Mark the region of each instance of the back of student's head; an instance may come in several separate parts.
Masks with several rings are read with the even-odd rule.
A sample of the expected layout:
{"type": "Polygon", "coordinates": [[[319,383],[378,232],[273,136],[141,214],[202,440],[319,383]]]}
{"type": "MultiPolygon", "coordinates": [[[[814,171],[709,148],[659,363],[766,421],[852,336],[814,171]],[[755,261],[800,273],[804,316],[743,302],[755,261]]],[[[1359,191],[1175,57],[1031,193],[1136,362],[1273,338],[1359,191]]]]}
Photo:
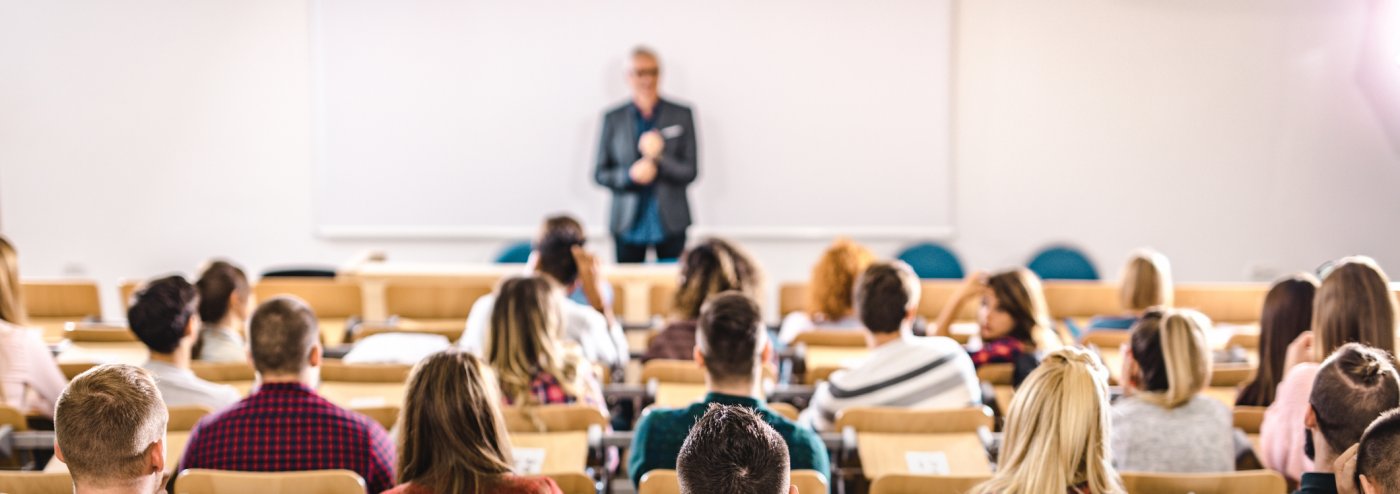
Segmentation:
{"type": "Polygon", "coordinates": [[[1087,492],[1109,494],[1123,492],[1108,451],[1110,420],[1108,372],[1092,353],[1078,348],[1065,348],[1048,354],[1040,365],[1026,379],[1013,398],[1007,412],[1004,438],[1000,456],[1000,466],[992,479],[978,488],[976,492],[990,494],[1013,493],[1064,493],[1070,487],[1087,485],[1087,492]]]}
{"type": "Polygon", "coordinates": [[[297,297],[279,296],[261,303],[253,313],[249,326],[250,348],[255,369],[261,374],[288,375],[297,375],[310,365],[308,358],[319,341],[318,323],[313,310],[297,297]]]}
{"type": "Polygon", "coordinates": [[[538,243],[537,248],[536,266],[539,271],[550,276],[563,286],[570,286],[577,280],[579,269],[572,252],[573,247],[584,245],[586,240],[581,230],[564,227],[545,230],[538,243]]]}
{"type": "Polygon", "coordinates": [[[921,294],[921,286],[918,277],[909,266],[901,261],[883,261],[870,264],[859,278],[855,292],[855,301],[858,317],[868,330],[875,333],[888,333],[900,331],[910,311],[917,308],[921,294]]]}
{"type": "Polygon", "coordinates": [[[1400,456],[1400,410],[1392,410],[1384,413],[1367,427],[1360,440],[1356,458],[1357,485],[1370,484],[1362,487],[1367,494],[1393,494],[1400,493],[1400,461],[1396,461],[1400,456]]]}
{"type": "Polygon", "coordinates": [[[1142,311],[1155,306],[1171,306],[1173,299],[1173,286],[1169,262],[1163,254],[1149,249],[1140,249],[1131,254],[1125,266],[1121,282],[1121,303],[1125,309],[1133,311],[1142,311]]]}
{"type": "Polygon", "coordinates": [[[995,297],[997,302],[996,310],[1004,311],[1011,317],[1013,324],[1010,335],[1032,349],[1052,350],[1058,347],[1060,342],[1053,331],[1040,279],[1035,273],[1025,268],[1016,268],[993,274],[987,278],[987,287],[995,297]]]}
{"type": "Polygon", "coordinates": [[[489,379],[482,362],[468,353],[448,349],[430,356],[416,365],[408,381],[405,406],[399,420],[398,482],[410,482],[436,493],[481,492],[500,476],[512,472],[511,451],[507,434],[498,406],[499,398],[494,391],[496,384],[489,379]]]}
{"type": "Polygon", "coordinates": [[[875,257],[867,248],[848,239],[840,238],[832,244],[813,267],[809,287],[808,311],[814,317],[820,317],[827,321],[835,321],[849,316],[853,310],[854,291],[856,280],[868,265],[874,261],[875,257]]]}
{"type": "Polygon", "coordinates": [[[1368,425],[1384,412],[1400,406],[1400,379],[1388,352],[1354,343],[1349,343],[1341,347],[1324,361],[1315,378],[1309,400],[1320,432],[1333,454],[1340,454],[1358,442],[1368,425]]]}
{"type": "Polygon", "coordinates": [[[1130,350],[1137,369],[1137,375],[1131,377],[1142,398],[1166,408],[1173,408],[1186,404],[1209,384],[1211,371],[1212,355],[1205,336],[1211,325],[1208,318],[1195,310],[1154,308],[1147,311],[1131,329],[1130,350]]]}
{"type": "Polygon", "coordinates": [[[0,321],[18,325],[28,324],[27,317],[21,293],[21,286],[19,273],[17,252],[14,246],[4,236],[0,235],[0,321]]]}
{"type": "Polygon", "coordinates": [[[137,479],[152,475],[150,460],[153,444],[164,439],[169,414],[154,379],[147,371],[131,365],[100,365],[79,375],[70,382],[57,400],[54,415],[54,431],[59,452],[76,484],[91,488],[118,487],[133,484],[137,479]]]}
{"type": "Polygon", "coordinates": [[[568,214],[559,214],[548,216],[542,224],[537,241],[552,231],[565,231],[572,232],[580,237],[586,237],[584,229],[580,221],[568,214]]]}
{"type": "Polygon", "coordinates": [[[736,290],[751,296],[758,300],[762,282],[760,267],[744,250],[735,244],[722,239],[711,238],[702,241],[687,250],[678,261],[680,266],[680,285],[675,295],[673,312],[676,317],[685,320],[698,319],[701,306],[709,296],[725,291],[736,290]]]}
{"type": "Polygon", "coordinates": [[[681,494],[721,493],[744,494],[784,494],[789,492],[790,466],[788,448],[783,438],[754,410],[743,406],[728,406],[716,403],[694,424],[680,451],[676,461],[681,494]]]}
{"type": "Polygon", "coordinates": [[[704,304],[698,323],[697,349],[704,357],[705,369],[714,383],[729,383],[751,381],[760,370],[759,361],[766,335],[763,325],[761,312],[756,302],[742,293],[730,291],[714,295],[704,304]]]}
{"type": "Polygon", "coordinates": [[[517,276],[503,279],[497,289],[485,346],[486,360],[499,375],[501,390],[515,401],[529,396],[530,382],[537,372],[549,373],[559,380],[566,390],[573,391],[572,382],[577,376],[571,363],[567,362],[561,345],[563,317],[553,282],[542,276],[517,276]]]}
{"type": "Polygon", "coordinates": [[[1312,325],[1315,337],[1315,357],[1321,360],[1347,342],[1357,342],[1392,353],[1395,351],[1396,305],[1394,294],[1390,289],[1388,277],[1372,259],[1364,257],[1349,257],[1338,260],[1324,276],[1315,296],[1312,325]]]}
{"type": "Polygon", "coordinates": [[[172,275],[150,281],[133,295],[134,300],[127,312],[127,319],[132,331],[152,352],[166,354],[173,353],[185,336],[199,301],[195,288],[184,277],[172,275]]]}
{"type": "Polygon", "coordinates": [[[251,292],[247,277],[242,269],[225,260],[216,260],[209,264],[201,274],[195,285],[200,297],[199,314],[201,321],[207,324],[216,324],[223,320],[231,310],[237,311],[248,303],[251,292]]]}
{"type": "Polygon", "coordinates": [[[1318,280],[1310,274],[1300,273],[1276,281],[1266,295],[1261,316],[1259,337],[1260,363],[1254,379],[1241,392],[1242,405],[1267,406],[1273,402],[1277,385],[1282,379],[1288,345],[1310,328],[1314,304],[1313,300],[1318,286],[1318,280]]]}

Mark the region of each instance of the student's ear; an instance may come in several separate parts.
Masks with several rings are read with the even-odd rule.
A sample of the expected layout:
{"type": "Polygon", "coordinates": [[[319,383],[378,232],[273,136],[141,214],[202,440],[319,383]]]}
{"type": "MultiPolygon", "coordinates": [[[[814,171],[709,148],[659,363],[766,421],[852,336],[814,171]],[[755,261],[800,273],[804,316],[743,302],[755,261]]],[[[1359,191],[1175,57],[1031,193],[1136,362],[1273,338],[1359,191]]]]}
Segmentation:
{"type": "Polygon", "coordinates": [[[317,343],[312,345],[308,361],[311,368],[320,367],[322,363],[323,353],[323,348],[320,343],[317,343]]]}
{"type": "Polygon", "coordinates": [[[911,323],[917,318],[918,314],[918,308],[916,304],[915,306],[907,308],[903,321],[905,323],[911,323]]]}
{"type": "Polygon", "coordinates": [[[1312,407],[1310,406],[1306,409],[1304,420],[1304,424],[1306,428],[1315,430],[1318,428],[1315,413],[1312,407]]]}
{"type": "Polygon", "coordinates": [[[1380,489],[1365,475],[1360,475],[1359,478],[1360,479],[1359,486],[1363,494],[1381,494],[1380,489]]]}
{"type": "Polygon", "coordinates": [[[241,300],[237,291],[230,292],[228,303],[229,310],[241,320],[247,309],[246,300],[241,300]]]}
{"type": "Polygon", "coordinates": [[[705,363],[704,356],[699,347],[697,345],[693,350],[693,359],[696,363],[701,369],[705,369],[705,363]]]}
{"type": "Polygon", "coordinates": [[[766,364],[773,361],[773,348],[771,340],[765,338],[762,349],[760,353],[761,363],[766,364]]]}
{"type": "Polygon", "coordinates": [[[790,484],[789,494],[799,494],[799,490],[796,484],[790,484]]]}
{"type": "Polygon", "coordinates": [[[166,439],[163,435],[161,439],[151,444],[146,453],[153,473],[157,475],[163,475],[166,466],[165,461],[166,439]]]}
{"type": "Polygon", "coordinates": [[[61,449],[58,444],[57,440],[55,438],[54,445],[54,457],[58,459],[58,460],[62,462],[67,463],[63,453],[61,449]]]}
{"type": "Polygon", "coordinates": [[[197,315],[193,315],[188,319],[186,327],[182,336],[182,339],[191,336],[195,334],[197,330],[197,315]]]}

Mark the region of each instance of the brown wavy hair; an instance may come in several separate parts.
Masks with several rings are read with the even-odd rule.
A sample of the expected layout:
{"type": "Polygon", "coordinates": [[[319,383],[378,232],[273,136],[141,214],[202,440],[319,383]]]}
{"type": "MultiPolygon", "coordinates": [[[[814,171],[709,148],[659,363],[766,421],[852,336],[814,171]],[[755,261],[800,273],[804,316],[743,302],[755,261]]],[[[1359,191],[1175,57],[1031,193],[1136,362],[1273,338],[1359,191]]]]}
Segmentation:
{"type": "Polygon", "coordinates": [[[1370,258],[1357,256],[1340,259],[1326,273],[1315,295],[1311,327],[1315,337],[1314,350],[1316,359],[1320,362],[1347,342],[1358,342],[1394,355],[1396,335],[1396,301],[1385,272],[1370,258]]]}
{"type": "Polygon", "coordinates": [[[809,287],[808,313],[816,321],[836,321],[850,316],[854,311],[853,303],[855,284],[860,275],[875,259],[873,253],[863,246],[845,238],[839,238],[827,249],[813,267],[809,287]]]}
{"type": "Polygon", "coordinates": [[[717,238],[709,238],[686,250],[680,260],[680,285],[675,295],[672,316],[681,320],[692,321],[698,319],[703,302],[711,295],[730,290],[738,291],[761,303],[762,272],[759,266],[750,255],[736,244],[717,238]]]}
{"type": "Polygon", "coordinates": [[[433,354],[414,367],[407,384],[405,407],[399,418],[399,452],[397,476],[400,483],[413,482],[430,492],[449,493],[483,492],[503,476],[512,474],[512,453],[505,424],[498,405],[498,398],[488,373],[477,358],[468,353],[452,349],[433,354]]]}
{"type": "Polygon", "coordinates": [[[0,236],[0,321],[6,322],[17,325],[27,325],[27,316],[21,292],[20,278],[18,270],[18,259],[16,249],[5,237],[0,236]]]}
{"type": "Polygon", "coordinates": [[[1009,314],[1014,324],[1010,334],[1030,350],[1049,351],[1057,350],[1062,344],[1050,317],[1040,278],[1027,268],[1014,268],[991,275],[987,280],[986,285],[996,297],[999,309],[1009,314]]]}

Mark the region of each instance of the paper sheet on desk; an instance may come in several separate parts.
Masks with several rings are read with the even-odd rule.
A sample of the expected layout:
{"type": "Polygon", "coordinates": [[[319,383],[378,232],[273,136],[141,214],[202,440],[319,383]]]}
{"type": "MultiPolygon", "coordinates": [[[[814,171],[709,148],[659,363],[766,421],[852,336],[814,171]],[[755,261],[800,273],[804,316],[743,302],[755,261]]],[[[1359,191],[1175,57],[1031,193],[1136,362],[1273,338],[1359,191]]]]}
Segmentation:
{"type": "Polygon", "coordinates": [[[515,470],[517,474],[524,475],[536,475],[540,474],[545,458],[546,450],[539,448],[514,448],[512,452],[513,456],[515,470]]]}
{"type": "Polygon", "coordinates": [[[935,475],[948,475],[950,469],[948,460],[945,453],[938,451],[908,451],[906,454],[906,461],[909,472],[914,474],[935,475]]]}

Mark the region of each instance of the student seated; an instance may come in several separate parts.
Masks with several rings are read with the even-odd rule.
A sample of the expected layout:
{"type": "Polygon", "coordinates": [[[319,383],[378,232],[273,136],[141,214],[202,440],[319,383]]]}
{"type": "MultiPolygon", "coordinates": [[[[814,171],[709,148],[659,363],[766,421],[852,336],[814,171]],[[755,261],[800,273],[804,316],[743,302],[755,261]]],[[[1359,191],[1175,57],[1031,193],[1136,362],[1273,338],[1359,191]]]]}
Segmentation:
{"type": "Polygon", "coordinates": [[[1121,471],[1180,473],[1222,472],[1235,470],[1235,453],[1232,412],[1223,404],[1201,393],[1210,381],[1212,355],[1205,336],[1211,322],[1194,310],[1153,309],[1146,312],[1133,327],[1127,350],[1123,355],[1124,396],[1114,403],[1112,445],[1115,466],[1121,471]]]}
{"type": "Polygon", "coordinates": [[[1110,459],[1108,447],[1111,426],[1107,370],[1091,352],[1075,348],[1066,348],[1048,354],[1039,367],[1030,374],[1015,395],[1008,409],[998,467],[991,480],[977,487],[973,492],[980,494],[1029,493],[1122,494],[1124,490],[1110,459]]]}
{"type": "Polygon", "coordinates": [[[974,299],[979,299],[981,304],[978,316],[980,346],[969,352],[976,367],[991,363],[1011,363],[1016,365],[1015,384],[1019,383],[1039,363],[1037,354],[1061,348],[1062,343],[1049,316],[1040,280],[1033,272],[1024,268],[1016,268],[989,275],[979,272],[972,275],[962,284],[941,310],[935,330],[936,336],[951,336],[951,326],[965,304],[974,299]]]}
{"type": "MultiPolygon", "coordinates": [[[[629,353],[626,339],[621,326],[611,316],[610,310],[605,314],[591,306],[566,298],[566,294],[575,286],[593,286],[591,293],[598,291],[599,278],[596,259],[583,250],[584,239],[580,233],[567,228],[545,232],[537,246],[534,266],[537,274],[554,280],[553,288],[561,298],[558,306],[562,313],[564,332],[561,336],[575,342],[583,356],[590,362],[606,365],[620,370],[628,361],[629,353]]],[[[483,357],[498,295],[494,293],[478,298],[470,311],[464,332],[457,344],[477,356],[483,357]]]]}
{"type": "MultiPolygon", "coordinates": [[[[582,277],[572,288],[568,295],[570,299],[579,304],[592,307],[600,313],[610,314],[614,303],[614,293],[612,285],[605,278],[599,277],[592,283],[587,283],[582,277]]],[[[554,232],[565,232],[584,241],[579,245],[580,251],[585,247],[587,235],[581,223],[571,215],[561,214],[547,217],[543,223],[535,241],[535,245],[527,262],[532,267],[537,265],[540,252],[539,246],[543,244],[544,238],[554,232]]],[[[592,265],[597,262],[595,254],[584,250],[589,261],[580,265],[592,265]]],[[[591,274],[598,274],[595,266],[591,274]]]]}
{"type": "Polygon", "coordinates": [[[1267,407],[1273,402],[1276,389],[1283,377],[1287,346],[1311,326],[1313,310],[1313,301],[1318,285],[1317,279],[1310,274],[1301,273],[1276,281],[1266,295],[1259,325],[1259,365],[1253,379],[1242,387],[1234,405],[1267,407]]]}
{"type": "Polygon", "coordinates": [[[551,279],[541,276],[506,278],[499,286],[491,313],[490,332],[484,351],[485,359],[497,373],[503,401],[507,404],[526,406],[573,403],[579,402],[598,408],[608,415],[602,389],[593,366],[579,353],[576,347],[564,341],[560,305],[568,303],[551,279]]]}
{"type": "Polygon", "coordinates": [[[283,296],[263,302],[253,313],[249,329],[251,357],[260,384],[252,394],[230,407],[202,419],[189,436],[186,449],[177,471],[192,468],[265,472],[346,469],[354,471],[364,479],[370,492],[381,492],[393,486],[394,446],[382,426],[367,417],[340,407],[319,396],[314,389],[318,381],[323,354],[316,317],[311,309],[299,299],[283,296]]]}
{"type": "Polygon", "coordinates": [[[131,330],[150,351],[149,360],[142,366],[156,377],[156,381],[167,406],[203,405],[217,410],[236,403],[240,398],[238,391],[230,386],[212,383],[199,378],[190,369],[192,348],[198,336],[196,329],[196,309],[200,304],[195,288],[181,276],[169,276],[149,282],[134,295],[127,317],[131,330]]]}
{"type": "Polygon", "coordinates": [[[692,358],[696,342],[696,322],[702,305],[709,296],[726,291],[735,290],[761,301],[759,293],[763,285],[761,271],[758,264],[745,251],[735,244],[718,238],[712,238],[703,241],[687,250],[679,261],[680,270],[678,290],[675,295],[672,312],[668,325],[652,339],[643,357],[643,361],[654,359],[688,360],[692,358]]]}
{"type": "Polygon", "coordinates": [[[1108,329],[1128,330],[1145,311],[1153,307],[1170,307],[1173,301],[1174,289],[1168,259],[1161,253],[1148,249],[1141,249],[1132,253],[1124,268],[1120,283],[1120,291],[1121,303],[1125,313],[1118,316],[1099,316],[1092,319],[1085,330],[1108,329]]]}
{"type": "Polygon", "coordinates": [[[251,291],[247,278],[242,269],[226,261],[218,260],[209,264],[201,274],[195,285],[199,293],[199,315],[202,325],[195,343],[193,355],[196,360],[212,362],[247,362],[247,351],[242,332],[250,309],[251,291]]]}
{"type": "Polygon", "coordinates": [[[1363,494],[1400,494],[1400,463],[1395,460],[1400,457],[1400,410],[1391,410],[1369,425],[1361,437],[1355,459],[1355,484],[1363,494]]]}
{"type": "Polygon", "coordinates": [[[0,235],[0,364],[0,403],[19,410],[27,415],[48,418],[53,416],[54,404],[64,388],[67,381],[38,329],[27,328],[28,321],[22,298],[17,253],[12,244],[4,237],[0,235]]]}
{"type": "Polygon", "coordinates": [[[398,486],[384,494],[435,494],[458,493],[513,494],[561,493],[559,486],[551,478],[518,476],[513,473],[512,455],[507,430],[498,405],[499,400],[488,370],[471,354],[454,350],[448,350],[431,355],[417,365],[408,379],[405,405],[397,426],[399,438],[398,486]]]}
{"type": "Polygon", "coordinates": [[[1281,472],[1285,477],[1297,481],[1303,472],[1312,470],[1314,463],[1303,454],[1306,436],[1300,425],[1308,408],[1308,399],[1321,361],[1346,343],[1356,342],[1394,354],[1396,338],[1396,302],[1387,277],[1373,259],[1362,257],[1347,257],[1334,262],[1324,274],[1315,296],[1311,330],[1302,334],[1288,346],[1283,377],[1276,390],[1274,401],[1267,409],[1260,427],[1259,458],[1265,467],[1281,472]]]}
{"type": "MultiPolygon", "coordinates": [[[[1318,370],[1309,398],[1309,406],[1303,421],[1309,437],[1304,452],[1315,461],[1315,468],[1303,474],[1296,493],[1303,494],[1337,493],[1334,461],[1343,453],[1359,442],[1369,425],[1385,412],[1400,407],[1400,377],[1397,373],[1389,353],[1354,343],[1350,343],[1342,346],[1326,360],[1318,370]]],[[[1384,461],[1391,464],[1397,459],[1390,455],[1384,461]]],[[[1358,457],[1358,471],[1362,468],[1358,457]]]]}
{"type": "Polygon", "coordinates": [[[88,370],[74,378],[58,399],[55,411],[55,457],[66,463],[76,494],[107,493],[151,494],[160,490],[164,483],[168,412],[154,378],[146,371],[130,365],[102,365],[88,370]]]}
{"type": "Polygon", "coordinates": [[[799,334],[815,329],[842,329],[859,330],[861,325],[853,306],[853,294],[855,281],[868,265],[874,261],[874,255],[865,247],[850,240],[842,238],[838,240],[826,250],[813,268],[808,287],[808,307],[806,311],[795,311],[784,316],[779,333],[779,342],[789,345],[799,334]]]}
{"type": "Polygon", "coordinates": [[[808,408],[802,412],[801,421],[819,431],[831,430],[838,412],[851,407],[895,406],[926,409],[980,406],[982,402],[979,380],[971,359],[961,345],[949,338],[940,336],[918,337],[911,334],[921,290],[919,279],[907,264],[897,261],[873,263],[861,276],[856,289],[856,305],[859,316],[866,329],[870,354],[854,367],[833,373],[827,382],[819,385],[808,408]]]}
{"type": "Polygon", "coordinates": [[[637,425],[631,449],[628,470],[635,485],[639,484],[642,476],[653,469],[676,469],[676,459],[691,426],[714,404],[741,406],[750,409],[780,435],[787,447],[793,468],[817,470],[829,476],[830,468],[827,451],[820,437],[811,430],[781,416],[767,407],[760,387],[763,363],[770,359],[772,351],[758,305],[749,297],[737,292],[726,292],[711,297],[702,310],[698,326],[700,335],[694,357],[698,365],[705,370],[708,393],[703,401],[678,409],[656,409],[645,415],[637,425]]]}
{"type": "Polygon", "coordinates": [[[745,406],[714,403],[709,406],[709,410],[695,422],[676,459],[677,476],[682,494],[734,493],[739,494],[798,494],[796,486],[791,484],[788,448],[783,439],[757,411],[745,406]]]}

